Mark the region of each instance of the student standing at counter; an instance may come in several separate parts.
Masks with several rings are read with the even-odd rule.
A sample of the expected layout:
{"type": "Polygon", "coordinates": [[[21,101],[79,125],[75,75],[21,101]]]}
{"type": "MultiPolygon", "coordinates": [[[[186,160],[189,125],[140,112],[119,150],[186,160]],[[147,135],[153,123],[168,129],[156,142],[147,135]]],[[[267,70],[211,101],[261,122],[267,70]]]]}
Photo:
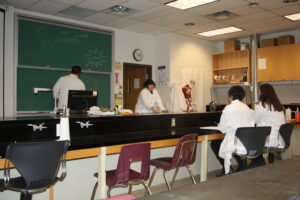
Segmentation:
{"type": "Polygon", "coordinates": [[[69,90],[85,90],[85,84],[79,79],[81,72],[81,68],[78,66],[73,66],[71,72],[71,74],[61,77],[58,79],[53,88],[53,96],[55,100],[58,99],[58,108],[63,108],[64,104],[66,107],[68,103],[68,94],[69,90]]]}
{"type": "MultiPolygon", "coordinates": [[[[239,154],[246,154],[246,150],[243,144],[239,140],[235,143],[236,138],[235,137],[235,133],[238,127],[253,127],[255,124],[253,117],[253,112],[247,105],[242,102],[246,94],[244,89],[240,86],[234,86],[229,89],[228,94],[228,99],[230,104],[225,107],[222,113],[219,125],[218,126],[221,132],[225,133],[225,137],[224,140],[216,140],[211,143],[212,149],[219,161],[223,167],[223,170],[221,175],[228,174],[230,170],[231,160],[233,152],[235,151],[239,154]]],[[[242,163],[240,157],[236,156],[235,157],[239,164],[239,167],[242,163]]]]}
{"type": "Polygon", "coordinates": [[[144,85],[144,89],[140,92],[137,103],[135,108],[135,112],[143,114],[144,113],[153,113],[164,112],[168,112],[164,106],[160,97],[156,89],[155,90],[156,85],[154,81],[149,79],[145,81],[144,85]]]}

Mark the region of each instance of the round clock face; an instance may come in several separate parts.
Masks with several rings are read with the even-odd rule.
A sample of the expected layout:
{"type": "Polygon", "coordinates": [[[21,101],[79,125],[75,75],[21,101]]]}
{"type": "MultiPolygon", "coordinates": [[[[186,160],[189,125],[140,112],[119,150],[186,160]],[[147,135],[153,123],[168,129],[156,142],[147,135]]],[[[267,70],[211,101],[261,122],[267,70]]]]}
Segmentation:
{"type": "Polygon", "coordinates": [[[141,49],[135,49],[133,53],[133,56],[136,61],[141,61],[143,58],[143,53],[141,49]]]}

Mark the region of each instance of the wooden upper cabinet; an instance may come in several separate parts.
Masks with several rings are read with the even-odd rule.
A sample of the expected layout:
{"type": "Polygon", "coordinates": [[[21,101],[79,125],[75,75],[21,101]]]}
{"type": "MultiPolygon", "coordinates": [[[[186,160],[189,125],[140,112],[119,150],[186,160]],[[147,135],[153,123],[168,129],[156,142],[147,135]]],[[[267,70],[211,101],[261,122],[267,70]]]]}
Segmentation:
{"type": "Polygon", "coordinates": [[[259,48],[257,52],[257,59],[266,59],[266,69],[260,69],[258,64],[258,71],[257,69],[258,77],[258,82],[272,81],[276,81],[295,80],[300,79],[300,44],[293,44],[289,45],[284,45],[272,47],[259,48]]]}

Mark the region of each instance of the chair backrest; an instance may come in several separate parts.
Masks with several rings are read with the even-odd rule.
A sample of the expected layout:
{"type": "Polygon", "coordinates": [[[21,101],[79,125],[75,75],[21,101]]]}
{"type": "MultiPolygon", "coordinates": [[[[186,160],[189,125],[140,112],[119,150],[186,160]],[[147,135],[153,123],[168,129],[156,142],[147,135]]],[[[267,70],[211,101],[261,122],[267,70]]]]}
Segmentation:
{"type": "Polygon", "coordinates": [[[178,143],[175,150],[172,161],[172,165],[175,167],[179,167],[193,164],[195,162],[197,145],[198,138],[198,134],[189,134],[184,136],[183,136],[178,143]]]}
{"type": "Polygon", "coordinates": [[[285,143],[284,149],[285,149],[289,148],[290,144],[290,141],[294,126],[294,124],[292,123],[288,123],[281,125],[281,126],[279,130],[279,133],[283,139],[285,143]]]}
{"type": "Polygon", "coordinates": [[[7,147],[6,155],[6,159],[10,161],[25,180],[28,189],[36,189],[45,187],[55,183],[56,177],[60,168],[61,160],[67,151],[69,143],[68,141],[48,141],[44,142],[15,143],[11,144],[7,147]]]}
{"type": "Polygon", "coordinates": [[[133,144],[131,145],[123,146],[121,150],[115,175],[115,183],[118,184],[127,184],[129,180],[129,176],[130,166],[132,162],[141,162],[141,166],[140,177],[137,179],[144,180],[145,180],[149,178],[150,172],[150,150],[151,144],[149,143],[143,143],[139,144],[133,144]]]}
{"type": "Polygon", "coordinates": [[[241,127],[243,128],[238,128],[236,131],[236,136],[244,146],[245,147],[247,152],[246,156],[255,156],[262,155],[264,151],[264,148],[266,141],[267,136],[270,135],[271,129],[271,127],[241,127]]]}

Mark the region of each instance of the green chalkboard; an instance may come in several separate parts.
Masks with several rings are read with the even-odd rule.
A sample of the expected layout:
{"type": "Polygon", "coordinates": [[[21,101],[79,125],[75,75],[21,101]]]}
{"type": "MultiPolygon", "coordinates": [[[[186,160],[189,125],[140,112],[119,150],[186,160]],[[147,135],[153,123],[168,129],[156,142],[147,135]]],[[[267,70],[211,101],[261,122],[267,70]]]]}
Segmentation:
{"type": "MultiPolygon", "coordinates": [[[[30,69],[19,68],[17,71],[17,111],[40,111],[53,110],[54,106],[54,101],[52,92],[41,92],[37,94],[33,94],[33,88],[52,88],[59,77],[68,74],[67,72],[61,71],[50,70],[30,69]]],[[[110,74],[100,74],[82,73],[81,78],[85,84],[87,90],[98,90],[98,105],[101,107],[110,107],[110,74]]]]}
{"type": "Polygon", "coordinates": [[[70,66],[77,65],[81,66],[83,70],[99,71],[104,72],[111,72],[112,60],[112,35],[110,34],[103,33],[76,28],[72,28],[61,25],[52,24],[24,19],[19,19],[18,22],[19,26],[18,43],[18,65],[43,67],[62,68],[70,68],[70,66]]]}
{"type": "Polygon", "coordinates": [[[110,74],[112,66],[112,35],[91,30],[80,29],[76,27],[69,27],[62,25],[20,18],[18,21],[19,32],[18,30],[18,58],[17,79],[17,111],[41,111],[52,110],[54,106],[54,101],[52,92],[41,92],[37,94],[33,94],[33,88],[52,88],[59,77],[68,74],[71,66],[78,65],[82,67],[82,70],[86,70],[90,73],[82,73],[81,78],[85,84],[87,90],[97,90],[99,95],[98,102],[98,106],[103,107],[110,107],[110,74]]]}

